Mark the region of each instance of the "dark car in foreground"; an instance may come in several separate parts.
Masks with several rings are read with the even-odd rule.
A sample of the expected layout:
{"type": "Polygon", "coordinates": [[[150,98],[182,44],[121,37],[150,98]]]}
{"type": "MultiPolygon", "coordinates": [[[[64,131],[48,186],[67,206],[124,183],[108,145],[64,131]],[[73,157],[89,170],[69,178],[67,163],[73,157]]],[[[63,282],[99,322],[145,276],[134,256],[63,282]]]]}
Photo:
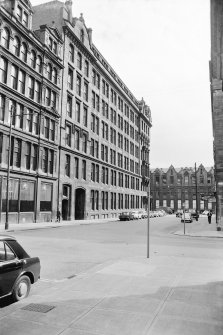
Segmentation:
{"type": "Polygon", "coordinates": [[[134,219],[134,214],[133,216],[132,212],[122,212],[119,216],[120,221],[124,221],[127,220],[129,221],[134,219]]]}
{"type": "Polygon", "coordinates": [[[2,298],[11,295],[14,301],[18,301],[26,298],[29,294],[31,288],[31,284],[35,283],[40,277],[40,261],[38,257],[30,257],[14,237],[6,235],[0,235],[0,298],[2,298]]]}

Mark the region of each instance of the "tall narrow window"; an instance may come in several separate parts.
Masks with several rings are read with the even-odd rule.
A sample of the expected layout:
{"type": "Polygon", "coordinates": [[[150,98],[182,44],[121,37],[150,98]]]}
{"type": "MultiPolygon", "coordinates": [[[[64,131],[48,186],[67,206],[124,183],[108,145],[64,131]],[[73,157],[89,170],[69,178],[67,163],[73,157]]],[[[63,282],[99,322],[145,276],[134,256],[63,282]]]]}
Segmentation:
{"type": "Polygon", "coordinates": [[[76,92],[80,97],[81,95],[81,77],[77,75],[76,82],[76,92]]]}
{"type": "Polygon", "coordinates": [[[15,36],[13,44],[13,51],[15,56],[19,57],[20,51],[20,41],[18,37],[16,36],[15,36]]]}
{"type": "Polygon", "coordinates": [[[27,28],[28,26],[28,15],[25,11],[23,14],[22,24],[23,23],[27,28]]]}
{"type": "Polygon", "coordinates": [[[70,155],[65,155],[65,175],[69,177],[70,177],[70,155]]]}
{"type": "Polygon", "coordinates": [[[52,68],[51,64],[48,63],[47,68],[47,78],[50,80],[52,80],[52,68]]]}
{"type": "Polygon", "coordinates": [[[26,142],[25,157],[25,166],[28,171],[30,169],[30,165],[31,151],[31,144],[30,142],[26,142]]]}
{"type": "Polygon", "coordinates": [[[21,59],[22,61],[27,62],[27,47],[25,43],[22,43],[21,46],[21,59]]]}
{"type": "Polygon", "coordinates": [[[32,50],[30,54],[30,62],[31,68],[35,69],[36,67],[36,55],[35,51],[32,50]]]}
{"type": "Polygon", "coordinates": [[[85,60],[84,67],[84,73],[88,78],[89,74],[89,65],[88,61],[85,60]]]}
{"type": "Polygon", "coordinates": [[[73,90],[73,71],[70,69],[68,69],[68,80],[67,84],[69,89],[73,90]]]}
{"type": "Polygon", "coordinates": [[[57,69],[55,68],[53,68],[52,73],[52,80],[54,84],[57,84],[57,69]]]}
{"type": "Polygon", "coordinates": [[[82,57],[81,53],[78,52],[77,57],[77,65],[78,69],[80,69],[81,71],[82,67],[82,57]]]}
{"type": "Polygon", "coordinates": [[[9,46],[10,34],[8,29],[6,28],[5,27],[2,31],[2,43],[1,43],[3,47],[7,48],[8,50],[9,46]]]}
{"type": "Polygon", "coordinates": [[[75,120],[80,123],[80,103],[76,101],[75,112],[75,120]]]}
{"type": "Polygon", "coordinates": [[[76,157],[75,156],[74,163],[74,177],[78,179],[79,177],[79,159],[76,157]]]}
{"type": "Polygon", "coordinates": [[[13,89],[17,90],[18,82],[18,68],[16,66],[12,65],[11,70],[11,85],[13,89]]]}
{"type": "Polygon", "coordinates": [[[67,98],[67,114],[71,119],[72,115],[72,97],[68,95],[67,98]]]}
{"type": "Polygon", "coordinates": [[[36,65],[36,69],[40,74],[42,71],[42,58],[39,56],[37,56],[36,65]]]}
{"type": "Polygon", "coordinates": [[[86,128],[87,127],[88,115],[88,110],[86,106],[84,106],[83,111],[83,124],[86,128]]]}
{"type": "Polygon", "coordinates": [[[86,180],[86,161],[84,160],[82,160],[82,179],[86,180]]]}
{"type": "Polygon", "coordinates": [[[28,92],[29,98],[34,99],[34,89],[35,81],[33,77],[29,77],[28,90],[28,92]]]}
{"type": "Polygon", "coordinates": [[[4,96],[0,94],[0,121],[4,121],[5,111],[5,96],[4,96]]]}
{"type": "Polygon", "coordinates": [[[21,70],[19,70],[18,85],[18,91],[23,94],[25,94],[25,72],[21,70]]]}
{"type": "Polygon", "coordinates": [[[0,59],[0,80],[2,83],[6,83],[7,81],[7,73],[8,63],[6,59],[2,57],[0,59]]]}
{"type": "Polygon", "coordinates": [[[71,43],[69,46],[69,60],[72,62],[74,62],[74,47],[71,43]]]}

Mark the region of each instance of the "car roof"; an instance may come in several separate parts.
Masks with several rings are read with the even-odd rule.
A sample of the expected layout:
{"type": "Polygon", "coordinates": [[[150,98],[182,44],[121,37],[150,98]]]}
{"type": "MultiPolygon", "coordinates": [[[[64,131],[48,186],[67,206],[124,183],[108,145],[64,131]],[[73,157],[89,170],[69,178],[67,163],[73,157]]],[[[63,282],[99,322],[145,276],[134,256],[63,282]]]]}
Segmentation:
{"type": "Polygon", "coordinates": [[[0,241],[5,240],[16,240],[13,236],[0,234],[0,241]]]}

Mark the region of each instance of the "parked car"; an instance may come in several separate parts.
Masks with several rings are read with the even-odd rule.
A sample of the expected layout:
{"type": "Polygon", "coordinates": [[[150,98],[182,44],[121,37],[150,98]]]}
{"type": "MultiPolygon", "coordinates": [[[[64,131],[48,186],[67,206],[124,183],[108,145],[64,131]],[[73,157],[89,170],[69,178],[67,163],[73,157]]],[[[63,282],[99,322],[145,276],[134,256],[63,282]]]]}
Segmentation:
{"type": "Polygon", "coordinates": [[[177,210],[176,215],[176,217],[181,217],[183,213],[183,210],[177,210]]]}
{"type": "Polygon", "coordinates": [[[140,217],[140,215],[138,211],[133,211],[131,212],[132,214],[134,219],[139,219],[140,217]]]}
{"type": "Polygon", "coordinates": [[[134,219],[134,218],[131,212],[122,212],[119,216],[120,221],[125,221],[125,220],[129,221],[134,219]]]}
{"type": "Polygon", "coordinates": [[[181,222],[185,222],[183,221],[188,222],[192,222],[193,220],[192,215],[191,217],[191,213],[187,212],[185,213],[183,213],[181,218],[181,222]]]}
{"type": "Polygon", "coordinates": [[[148,212],[147,211],[143,211],[142,214],[142,218],[148,218],[148,212]]]}
{"type": "Polygon", "coordinates": [[[29,294],[31,288],[31,284],[35,283],[40,277],[40,261],[38,257],[30,257],[14,237],[6,235],[0,235],[0,298],[11,295],[14,301],[18,301],[26,298],[29,294]]]}

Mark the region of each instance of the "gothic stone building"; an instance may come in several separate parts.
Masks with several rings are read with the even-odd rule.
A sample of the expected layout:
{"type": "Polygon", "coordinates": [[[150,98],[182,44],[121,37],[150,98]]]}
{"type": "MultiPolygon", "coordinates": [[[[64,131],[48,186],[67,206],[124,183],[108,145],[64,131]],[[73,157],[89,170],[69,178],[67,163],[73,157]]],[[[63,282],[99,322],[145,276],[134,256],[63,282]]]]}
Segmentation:
{"type": "Polygon", "coordinates": [[[196,175],[195,172],[195,168],[190,167],[180,168],[175,168],[171,165],[168,169],[161,168],[151,169],[151,201],[153,210],[163,207],[168,207],[175,211],[183,208],[184,205],[186,209],[196,209],[200,211],[211,209],[215,212],[215,203],[211,202],[214,198],[214,190],[215,186],[214,171],[213,167],[209,168],[205,167],[201,164],[196,170],[196,175]]]}

